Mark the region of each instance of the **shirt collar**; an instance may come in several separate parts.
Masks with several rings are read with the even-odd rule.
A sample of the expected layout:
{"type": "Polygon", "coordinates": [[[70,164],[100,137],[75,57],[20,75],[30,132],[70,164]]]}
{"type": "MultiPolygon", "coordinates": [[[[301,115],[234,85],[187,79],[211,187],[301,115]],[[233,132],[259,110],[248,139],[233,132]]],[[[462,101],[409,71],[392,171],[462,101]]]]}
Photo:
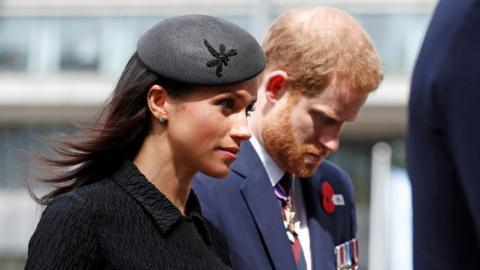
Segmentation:
{"type": "Polygon", "coordinates": [[[260,143],[255,136],[250,137],[250,142],[255,150],[261,161],[266,171],[272,186],[273,187],[279,182],[285,173],[285,170],[281,169],[275,162],[271,157],[266,150],[260,143]]]}
{"type": "Polygon", "coordinates": [[[202,232],[207,240],[211,238],[204,223],[199,202],[193,190],[190,192],[186,207],[188,212],[186,217],[182,217],[181,212],[172,204],[168,198],[155,187],[138,169],[133,162],[126,159],[113,175],[112,179],[119,184],[121,188],[127,192],[132,197],[152,216],[162,233],[165,234],[174,229],[181,219],[192,219],[202,232]]]}

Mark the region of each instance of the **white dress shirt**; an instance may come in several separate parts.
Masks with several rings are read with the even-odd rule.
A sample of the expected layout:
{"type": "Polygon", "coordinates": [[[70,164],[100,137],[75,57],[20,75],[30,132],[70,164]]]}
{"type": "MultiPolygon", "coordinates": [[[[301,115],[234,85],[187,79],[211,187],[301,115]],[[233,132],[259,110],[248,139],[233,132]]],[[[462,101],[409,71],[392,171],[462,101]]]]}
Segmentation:
{"type": "MultiPolygon", "coordinates": [[[[312,270],[312,263],[310,247],[310,242],[306,211],[304,203],[300,180],[299,178],[293,175],[292,196],[292,205],[295,212],[295,226],[305,259],[306,260],[307,270],[312,270]]],[[[272,188],[279,182],[285,173],[285,171],[276,164],[265,149],[254,136],[251,136],[250,142],[258,155],[268,175],[272,188]]]]}

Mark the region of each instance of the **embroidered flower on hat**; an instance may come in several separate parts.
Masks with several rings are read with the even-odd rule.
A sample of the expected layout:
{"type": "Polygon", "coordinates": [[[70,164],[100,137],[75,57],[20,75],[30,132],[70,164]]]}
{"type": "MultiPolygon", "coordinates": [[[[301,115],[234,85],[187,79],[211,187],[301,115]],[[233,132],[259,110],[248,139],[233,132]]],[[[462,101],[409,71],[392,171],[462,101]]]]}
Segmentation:
{"type": "Polygon", "coordinates": [[[217,52],[209,43],[206,39],[204,39],[204,43],[211,55],[215,57],[215,59],[208,61],[206,65],[208,67],[216,67],[216,73],[217,77],[221,77],[222,75],[222,67],[223,65],[228,66],[228,63],[230,59],[229,57],[231,57],[237,55],[237,51],[235,49],[231,49],[227,52],[225,51],[226,49],[224,44],[220,44],[219,51],[217,52]]]}
{"type": "Polygon", "coordinates": [[[326,181],[324,181],[321,188],[322,194],[322,205],[327,214],[332,214],[335,210],[335,204],[333,200],[334,192],[334,191],[331,185],[326,181]]]}

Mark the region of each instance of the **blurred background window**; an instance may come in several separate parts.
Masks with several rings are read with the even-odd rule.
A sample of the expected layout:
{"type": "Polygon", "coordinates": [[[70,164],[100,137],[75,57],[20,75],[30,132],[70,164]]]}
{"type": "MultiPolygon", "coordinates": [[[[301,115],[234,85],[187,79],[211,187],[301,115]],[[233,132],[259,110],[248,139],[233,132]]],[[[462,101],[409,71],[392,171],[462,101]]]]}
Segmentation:
{"type": "Polygon", "coordinates": [[[378,50],[381,56],[383,66],[386,73],[405,74],[410,72],[413,68],[414,63],[416,59],[419,43],[423,38],[424,33],[430,17],[428,14],[360,14],[353,14],[365,28],[373,39],[378,50]]]}
{"type": "MultiPolygon", "coordinates": [[[[99,64],[99,60],[101,40],[101,22],[99,19],[91,18],[79,18],[67,19],[63,19],[61,24],[60,39],[61,44],[60,47],[60,66],[62,71],[97,71],[99,64]]],[[[115,47],[116,43],[112,43],[111,46],[115,47]]]]}
{"type": "Polygon", "coordinates": [[[27,66],[30,31],[30,26],[31,20],[24,18],[0,17],[0,71],[25,71],[27,66]]]}
{"type": "Polygon", "coordinates": [[[47,145],[52,142],[53,136],[64,133],[72,129],[71,125],[58,123],[60,124],[29,124],[25,125],[11,124],[8,125],[4,124],[0,125],[0,189],[24,189],[26,186],[26,181],[31,179],[33,171],[34,160],[32,158],[35,153],[50,154],[54,153],[47,145]]]}

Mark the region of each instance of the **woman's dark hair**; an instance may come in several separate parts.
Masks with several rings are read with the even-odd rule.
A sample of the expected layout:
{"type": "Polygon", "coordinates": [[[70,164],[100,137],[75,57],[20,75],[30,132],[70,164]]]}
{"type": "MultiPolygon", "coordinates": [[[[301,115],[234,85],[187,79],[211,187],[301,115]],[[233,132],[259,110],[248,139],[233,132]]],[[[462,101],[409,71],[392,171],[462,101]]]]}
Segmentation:
{"type": "Polygon", "coordinates": [[[39,198],[30,192],[38,203],[45,205],[57,196],[79,187],[105,178],[112,174],[125,159],[133,159],[139,150],[149,130],[150,116],[147,104],[147,94],[152,85],[158,84],[163,86],[171,97],[180,98],[189,92],[192,86],[161,78],[146,67],[135,53],[128,62],[110,98],[95,122],[80,129],[75,136],[67,138],[57,138],[54,142],[53,150],[58,154],[55,158],[42,155],[36,156],[42,167],[48,167],[50,171],[59,171],[56,175],[37,179],[40,182],[57,185],[54,190],[39,198]]]}

